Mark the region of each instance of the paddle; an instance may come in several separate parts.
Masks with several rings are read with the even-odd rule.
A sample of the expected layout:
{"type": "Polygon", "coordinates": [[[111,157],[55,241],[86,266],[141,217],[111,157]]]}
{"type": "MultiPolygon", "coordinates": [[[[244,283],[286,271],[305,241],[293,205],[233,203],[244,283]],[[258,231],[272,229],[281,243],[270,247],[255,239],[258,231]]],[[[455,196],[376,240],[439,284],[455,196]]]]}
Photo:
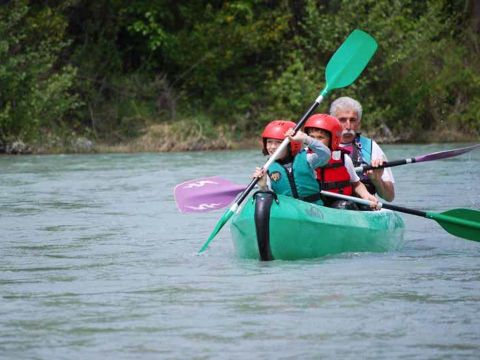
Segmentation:
{"type": "MultiPolygon", "coordinates": [[[[177,185],[175,189],[175,199],[179,208],[183,212],[202,212],[211,211],[226,206],[231,203],[240,192],[246,189],[242,186],[225,179],[218,177],[206,178],[193,180],[177,185]],[[208,205],[208,204],[220,203],[225,205],[208,205]]],[[[418,216],[437,221],[446,231],[453,235],[466,239],[480,242],[480,211],[468,209],[454,209],[446,211],[442,213],[428,212],[398,206],[390,204],[379,203],[379,207],[418,216]]],[[[325,191],[321,191],[322,195],[351,201],[365,205],[370,206],[371,202],[367,200],[345,195],[325,191]]]]}
{"type": "Polygon", "coordinates": [[[217,176],[204,178],[187,181],[176,186],[174,190],[174,199],[179,210],[183,213],[193,213],[213,211],[230,205],[241,192],[245,191],[246,187],[217,176]]]}
{"type": "Polygon", "coordinates": [[[472,146],[450,150],[436,152],[415,157],[401,160],[397,160],[388,162],[384,162],[383,164],[376,167],[369,165],[365,165],[356,167],[355,170],[357,172],[362,172],[373,169],[377,169],[381,168],[392,167],[406,164],[430,161],[449,158],[460,155],[480,147],[480,143],[472,146]]]}
{"type": "MultiPolygon", "coordinates": [[[[379,203],[380,207],[400,212],[435,220],[439,225],[452,235],[466,239],[480,242],[480,211],[462,208],[449,210],[441,213],[437,213],[429,211],[423,211],[412,209],[390,204],[379,203]]],[[[371,202],[367,200],[326,191],[321,191],[322,195],[343,199],[370,206],[371,202]]]]}
{"type": "MultiPolygon", "coordinates": [[[[178,185],[174,189],[175,200],[179,209],[182,213],[199,212],[206,212],[223,208],[229,205],[240,192],[244,191],[247,188],[217,176],[213,177],[191,180],[178,185]]],[[[385,163],[379,167],[384,167],[401,165],[409,163],[431,161],[457,156],[480,147],[480,143],[468,147],[432,153],[408,159],[393,161],[385,163]]],[[[355,168],[358,171],[364,171],[368,170],[372,167],[366,165],[355,168]]]]}
{"type": "MultiPolygon", "coordinates": [[[[357,29],[352,32],[333,55],[326,67],[326,85],[314,102],[293,128],[295,132],[302,127],[305,122],[331,90],[344,87],[350,85],[361,73],[371,59],[377,48],[377,43],[369,34],[357,29]]],[[[199,254],[206,250],[211,241],[235,212],[240,205],[257,183],[259,179],[255,178],[250,183],[245,190],[226,212],[223,215],[217,223],[214,229],[205,243],[199,251],[199,254]]],[[[262,168],[266,171],[289,144],[289,138],[286,138],[262,168]]]]}
{"type": "Polygon", "coordinates": [[[177,185],[174,189],[174,197],[178,208],[182,213],[197,212],[205,212],[223,208],[229,205],[239,193],[245,190],[245,186],[242,186],[217,176],[187,181],[177,185]]]}

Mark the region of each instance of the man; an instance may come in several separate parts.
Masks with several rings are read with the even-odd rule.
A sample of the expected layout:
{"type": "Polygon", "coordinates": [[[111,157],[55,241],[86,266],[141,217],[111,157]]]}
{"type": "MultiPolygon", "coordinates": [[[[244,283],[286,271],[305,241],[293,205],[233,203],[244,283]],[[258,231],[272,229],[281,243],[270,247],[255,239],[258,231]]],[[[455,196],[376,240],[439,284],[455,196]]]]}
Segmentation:
{"type": "MultiPolygon", "coordinates": [[[[368,164],[374,166],[381,165],[387,159],[384,153],[375,141],[366,137],[360,135],[359,131],[362,114],[362,107],[359,102],[349,97],[340,97],[331,104],[330,110],[330,114],[339,120],[343,128],[341,142],[340,146],[349,151],[354,164],[356,166],[368,164]]],[[[394,180],[392,172],[390,168],[369,170],[361,176],[361,180],[372,194],[376,193],[381,197],[387,201],[393,201],[395,196],[394,187],[394,180]]]]}

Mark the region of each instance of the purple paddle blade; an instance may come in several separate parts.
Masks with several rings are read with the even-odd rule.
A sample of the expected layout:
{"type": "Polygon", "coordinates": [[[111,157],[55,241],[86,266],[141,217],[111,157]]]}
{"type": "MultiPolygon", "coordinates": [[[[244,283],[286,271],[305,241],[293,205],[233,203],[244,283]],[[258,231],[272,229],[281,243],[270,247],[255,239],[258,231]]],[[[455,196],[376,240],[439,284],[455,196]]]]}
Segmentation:
{"type": "Polygon", "coordinates": [[[203,212],[211,211],[223,208],[229,205],[235,198],[238,194],[245,190],[245,186],[241,186],[223,178],[215,176],[211,177],[191,180],[177,185],[174,190],[174,197],[178,208],[182,213],[203,212]]]}
{"type": "Polygon", "coordinates": [[[441,159],[445,159],[451,157],[457,156],[470,151],[476,148],[480,147],[480,143],[475,145],[463,148],[456,149],[444,151],[441,151],[433,153],[415,157],[415,162],[429,161],[441,159]]]}

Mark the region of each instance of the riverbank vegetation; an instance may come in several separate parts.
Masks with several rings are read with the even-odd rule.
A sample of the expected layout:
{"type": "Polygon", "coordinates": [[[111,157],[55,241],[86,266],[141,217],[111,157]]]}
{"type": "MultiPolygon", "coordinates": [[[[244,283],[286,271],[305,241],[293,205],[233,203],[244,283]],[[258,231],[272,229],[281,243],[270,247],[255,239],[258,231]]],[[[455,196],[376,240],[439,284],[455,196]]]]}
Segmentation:
{"type": "MultiPolygon", "coordinates": [[[[384,142],[478,141],[480,134],[480,4],[472,0],[342,0],[264,1],[256,0],[179,2],[155,0],[42,1],[12,0],[0,4],[0,152],[18,153],[33,152],[146,151],[197,150],[231,148],[255,143],[259,132],[268,121],[279,118],[296,120],[307,109],[323,86],[325,66],[332,54],[353,29],[360,28],[372,34],[379,43],[379,50],[361,77],[350,87],[336,91],[331,97],[347,95],[359,99],[364,106],[363,131],[384,142]]],[[[319,110],[328,111],[327,100],[319,110]]]]}

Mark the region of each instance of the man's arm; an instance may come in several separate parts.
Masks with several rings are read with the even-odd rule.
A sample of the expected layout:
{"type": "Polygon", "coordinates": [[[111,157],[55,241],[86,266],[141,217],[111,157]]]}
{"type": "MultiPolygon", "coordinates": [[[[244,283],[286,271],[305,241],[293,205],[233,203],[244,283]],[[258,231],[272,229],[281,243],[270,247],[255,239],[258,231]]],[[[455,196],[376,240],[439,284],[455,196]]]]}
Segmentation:
{"type": "MultiPolygon", "coordinates": [[[[393,201],[395,196],[394,183],[390,181],[385,181],[381,179],[381,173],[379,177],[378,174],[383,169],[379,169],[377,170],[370,170],[367,174],[375,187],[377,194],[382,198],[389,202],[393,201]],[[376,174],[370,175],[369,172],[376,173],[376,174]]],[[[372,163],[373,166],[373,160],[372,163]]],[[[380,162],[383,163],[383,161],[380,162]]]]}
{"type": "MultiPolygon", "coordinates": [[[[374,186],[378,195],[382,198],[389,202],[393,201],[395,197],[394,182],[393,175],[391,169],[387,169],[381,168],[382,169],[370,170],[366,172],[366,173],[369,178],[374,186]]],[[[372,146],[372,157],[371,166],[377,166],[388,160],[387,159],[386,156],[382,150],[374,140],[372,146]]]]}

